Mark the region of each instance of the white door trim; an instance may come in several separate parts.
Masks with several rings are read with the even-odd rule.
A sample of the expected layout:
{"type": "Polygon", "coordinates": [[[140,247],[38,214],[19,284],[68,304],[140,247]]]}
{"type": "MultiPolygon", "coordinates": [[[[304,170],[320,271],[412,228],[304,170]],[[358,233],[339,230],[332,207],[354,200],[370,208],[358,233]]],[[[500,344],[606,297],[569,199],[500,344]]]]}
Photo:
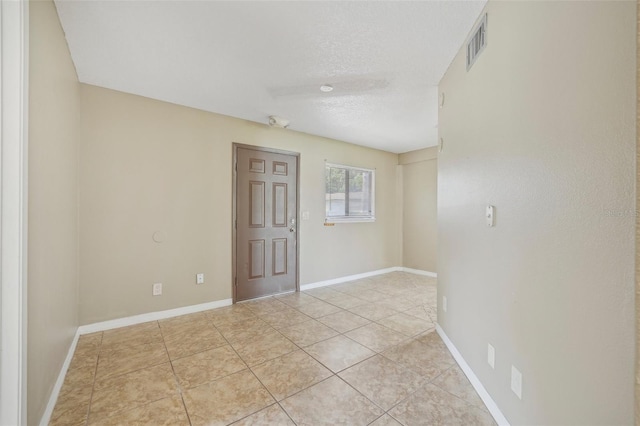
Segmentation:
{"type": "Polygon", "coordinates": [[[0,0],[0,160],[1,171],[0,178],[0,364],[0,425],[26,425],[26,319],[27,295],[26,288],[27,244],[27,189],[28,75],[28,0],[0,0]]]}

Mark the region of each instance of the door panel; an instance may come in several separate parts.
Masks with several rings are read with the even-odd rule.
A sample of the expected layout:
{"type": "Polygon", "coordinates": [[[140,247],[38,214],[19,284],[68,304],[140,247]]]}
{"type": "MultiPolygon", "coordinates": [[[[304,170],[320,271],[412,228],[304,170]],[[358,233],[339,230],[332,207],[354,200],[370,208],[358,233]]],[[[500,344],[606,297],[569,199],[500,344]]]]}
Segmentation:
{"type": "Polygon", "coordinates": [[[250,216],[249,227],[257,227],[262,228],[265,224],[265,186],[264,182],[258,182],[252,181],[248,183],[250,187],[249,208],[251,214],[250,216]]]}
{"type": "Polygon", "coordinates": [[[249,259],[248,263],[250,267],[248,279],[264,278],[265,274],[265,240],[253,240],[249,242],[249,259]]]}
{"type": "Polygon", "coordinates": [[[273,183],[272,193],[273,195],[273,203],[272,201],[273,208],[272,212],[273,226],[276,227],[287,227],[287,183],[273,183]]]}
{"type": "Polygon", "coordinates": [[[272,271],[272,275],[282,275],[287,273],[287,240],[283,238],[273,240],[272,256],[273,260],[272,271]]]}
{"type": "Polygon", "coordinates": [[[265,169],[265,160],[252,158],[248,161],[250,162],[249,167],[249,171],[255,173],[264,173],[265,169]]]}
{"type": "Polygon", "coordinates": [[[273,164],[273,174],[276,175],[287,176],[288,172],[288,167],[286,162],[282,162],[274,161],[273,164]]]}
{"type": "Polygon", "coordinates": [[[243,147],[237,147],[236,166],[236,279],[235,300],[239,301],[283,292],[296,290],[297,278],[297,188],[298,156],[255,150],[243,147]]]}

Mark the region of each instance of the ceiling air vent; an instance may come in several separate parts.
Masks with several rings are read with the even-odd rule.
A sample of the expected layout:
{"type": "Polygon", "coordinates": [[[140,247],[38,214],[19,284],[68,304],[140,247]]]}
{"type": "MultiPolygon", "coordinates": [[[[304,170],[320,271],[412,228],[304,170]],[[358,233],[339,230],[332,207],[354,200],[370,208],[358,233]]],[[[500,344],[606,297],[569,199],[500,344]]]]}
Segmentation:
{"type": "Polygon", "coordinates": [[[484,49],[486,45],[487,41],[487,14],[485,14],[481,20],[474,29],[471,37],[467,44],[466,69],[469,70],[475,62],[478,57],[484,49]]]}

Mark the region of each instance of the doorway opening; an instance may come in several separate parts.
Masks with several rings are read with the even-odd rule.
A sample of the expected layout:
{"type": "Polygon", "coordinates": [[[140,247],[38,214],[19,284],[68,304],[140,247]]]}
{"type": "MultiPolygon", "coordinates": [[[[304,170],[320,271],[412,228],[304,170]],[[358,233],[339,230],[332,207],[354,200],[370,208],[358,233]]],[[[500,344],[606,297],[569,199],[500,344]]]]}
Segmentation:
{"type": "Polygon", "coordinates": [[[286,292],[299,291],[299,247],[298,243],[299,201],[299,153],[233,143],[233,150],[233,303],[286,292]]]}

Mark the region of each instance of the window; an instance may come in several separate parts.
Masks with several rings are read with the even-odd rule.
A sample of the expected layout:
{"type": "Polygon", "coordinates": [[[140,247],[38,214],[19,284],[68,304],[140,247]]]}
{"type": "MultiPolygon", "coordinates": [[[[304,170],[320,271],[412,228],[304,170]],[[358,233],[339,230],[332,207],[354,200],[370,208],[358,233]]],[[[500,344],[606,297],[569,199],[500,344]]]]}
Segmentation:
{"type": "Polygon", "coordinates": [[[375,204],[374,200],[375,186],[375,171],[366,169],[326,163],[325,175],[326,179],[325,192],[326,222],[333,222],[347,221],[352,222],[367,222],[375,220],[375,204]]]}

